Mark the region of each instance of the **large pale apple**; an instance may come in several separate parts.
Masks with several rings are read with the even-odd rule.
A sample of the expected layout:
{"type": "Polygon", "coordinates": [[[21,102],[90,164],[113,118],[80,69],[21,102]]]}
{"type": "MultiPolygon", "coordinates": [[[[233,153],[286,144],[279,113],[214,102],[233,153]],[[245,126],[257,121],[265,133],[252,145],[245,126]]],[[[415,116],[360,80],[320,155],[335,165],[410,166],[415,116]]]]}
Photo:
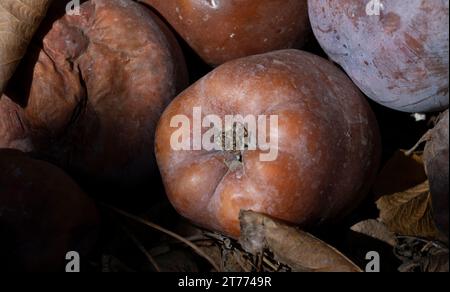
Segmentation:
{"type": "Polygon", "coordinates": [[[396,110],[408,112],[422,112],[437,111],[447,108],[449,103],[449,1],[434,0],[309,0],[309,13],[314,33],[324,49],[333,60],[340,64],[365,94],[379,103],[396,110]]]}

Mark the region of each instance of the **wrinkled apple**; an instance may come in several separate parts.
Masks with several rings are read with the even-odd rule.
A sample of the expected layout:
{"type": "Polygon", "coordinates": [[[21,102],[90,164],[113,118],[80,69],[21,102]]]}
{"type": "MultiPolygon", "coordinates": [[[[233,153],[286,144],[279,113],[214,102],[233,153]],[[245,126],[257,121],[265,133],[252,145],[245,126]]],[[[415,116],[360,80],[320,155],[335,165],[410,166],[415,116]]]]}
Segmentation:
{"type": "Polygon", "coordinates": [[[36,154],[55,163],[85,180],[103,186],[122,186],[128,188],[149,180],[157,166],[152,152],[156,125],[161,113],[174,96],[186,85],[186,70],[181,50],[167,27],[147,7],[129,0],[91,0],[81,5],[80,15],[67,15],[52,23],[44,23],[43,29],[48,28],[39,51],[31,51],[20,72],[15,77],[6,98],[0,99],[0,147],[11,147],[36,154]],[[31,72],[27,79],[27,72],[31,72]]]}
{"type": "Polygon", "coordinates": [[[447,110],[442,116],[434,129],[430,131],[430,138],[426,145],[424,153],[424,160],[428,177],[430,182],[430,189],[432,194],[433,208],[435,221],[439,229],[448,237],[449,235],[449,111],[447,110]]]}

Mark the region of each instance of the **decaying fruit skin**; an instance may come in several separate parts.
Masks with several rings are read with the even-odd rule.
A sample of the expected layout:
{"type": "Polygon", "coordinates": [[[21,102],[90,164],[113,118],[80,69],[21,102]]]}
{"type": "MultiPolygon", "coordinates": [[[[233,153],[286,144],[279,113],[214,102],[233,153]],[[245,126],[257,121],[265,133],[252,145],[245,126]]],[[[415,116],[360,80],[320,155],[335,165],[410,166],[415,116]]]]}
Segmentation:
{"type": "Polygon", "coordinates": [[[56,167],[45,162],[33,159],[16,150],[0,150],[0,270],[6,269],[10,271],[32,271],[36,272],[51,271],[63,271],[66,260],[66,254],[70,251],[78,251],[82,257],[91,250],[96,241],[99,224],[99,217],[94,204],[69,177],[56,167]]]}
{"type": "Polygon", "coordinates": [[[206,62],[212,65],[219,65],[227,61],[251,55],[269,52],[275,50],[302,47],[310,33],[310,28],[307,9],[307,0],[240,0],[236,1],[220,0],[174,0],[170,1],[164,0],[139,0],[150,5],[160,12],[174,28],[206,62]]]}
{"type": "Polygon", "coordinates": [[[367,12],[376,12],[376,10],[365,11],[371,1],[351,0],[309,0],[309,12],[313,30],[322,47],[335,62],[339,63],[366,95],[378,102],[390,108],[406,112],[428,112],[446,109],[449,104],[449,2],[438,0],[401,0],[381,1],[380,15],[368,15],[367,12]]]}
{"type": "Polygon", "coordinates": [[[435,128],[430,133],[430,140],[427,142],[424,153],[424,158],[426,169],[430,182],[430,187],[432,195],[434,216],[438,228],[449,237],[449,111],[447,110],[442,116],[435,128]]]}
{"type": "MultiPolygon", "coordinates": [[[[187,85],[187,72],[181,50],[167,27],[147,7],[129,0],[92,0],[81,5],[81,15],[65,16],[53,23],[42,44],[43,48],[36,54],[37,62],[32,52],[24,68],[33,71],[29,87],[19,93],[8,94],[9,98],[2,98],[0,102],[0,147],[13,147],[25,151],[31,151],[96,184],[129,187],[149,179],[157,167],[152,150],[154,146],[154,134],[157,122],[163,110],[177,93],[187,85]]],[[[28,83],[17,77],[19,89],[28,83]]]]}
{"type": "MultiPolygon", "coordinates": [[[[380,139],[376,120],[365,98],[346,75],[328,61],[308,53],[294,50],[284,50],[231,61],[219,67],[179,95],[165,111],[158,125],[156,137],[156,155],[168,197],[179,213],[200,225],[235,237],[239,236],[239,213],[241,209],[259,212],[304,226],[309,226],[343,216],[363,199],[378,167],[380,152],[380,139]],[[235,156],[225,151],[176,151],[171,148],[171,137],[177,129],[170,126],[172,118],[178,115],[187,115],[193,124],[193,107],[201,107],[204,116],[214,114],[224,119],[225,115],[279,115],[278,133],[271,131],[271,139],[279,138],[279,157],[273,162],[260,162],[260,151],[244,151],[239,167],[231,168],[229,163],[235,156]]],[[[210,128],[202,128],[204,134],[210,128]]]]}

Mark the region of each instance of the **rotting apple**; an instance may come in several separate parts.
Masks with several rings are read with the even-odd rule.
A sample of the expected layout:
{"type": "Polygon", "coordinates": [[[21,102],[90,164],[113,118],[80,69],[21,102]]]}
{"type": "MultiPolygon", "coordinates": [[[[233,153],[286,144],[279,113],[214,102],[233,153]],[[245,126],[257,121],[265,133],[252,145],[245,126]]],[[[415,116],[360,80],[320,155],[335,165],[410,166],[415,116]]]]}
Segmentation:
{"type": "Polygon", "coordinates": [[[251,55],[269,52],[275,50],[294,48],[300,48],[306,41],[310,33],[310,28],[307,9],[307,0],[240,0],[236,1],[220,0],[175,0],[171,1],[161,0],[139,0],[154,7],[207,63],[214,65],[219,65],[227,61],[251,55]]]}
{"type": "MultiPolygon", "coordinates": [[[[304,226],[310,226],[344,216],[365,197],[378,167],[380,152],[380,140],[377,122],[365,98],[345,74],[328,61],[308,53],[295,50],[284,50],[240,59],[229,62],[219,67],[179,95],[165,111],[158,125],[156,136],[156,155],[168,197],[178,212],[198,225],[236,237],[240,236],[239,213],[241,209],[255,211],[304,226]],[[268,152],[268,148],[257,148],[253,152],[247,147],[240,148],[224,147],[230,130],[234,146],[241,137],[236,129],[223,127],[216,117],[239,116],[243,117],[278,116],[278,122],[268,127],[268,122],[256,131],[264,131],[269,141],[278,141],[271,146],[278,148],[276,159],[261,159],[261,154],[268,152]],[[199,130],[194,113],[201,107],[204,118],[199,130]],[[212,142],[221,146],[208,149],[212,142]],[[200,151],[197,145],[194,141],[202,141],[200,151]]],[[[234,128],[240,122],[247,142],[257,134],[248,132],[247,123],[237,120],[232,123],[234,128]]]]}
{"type": "Polygon", "coordinates": [[[89,252],[95,243],[99,226],[99,218],[95,205],[81,189],[62,171],[56,167],[45,162],[33,159],[18,151],[2,149],[0,155],[0,270],[41,272],[46,271],[63,271],[67,252],[76,251],[82,256],[89,252]]]}
{"type": "Polygon", "coordinates": [[[149,180],[156,171],[156,166],[153,149],[156,124],[162,112],[176,94],[187,86],[187,71],[181,50],[169,29],[147,7],[129,0],[91,0],[81,5],[80,15],[66,15],[53,22],[48,18],[42,26],[50,31],[40,31],[38,35],[45,35],[38,51],[30,51],[27,60],[13,79],[6,98],[0,100],[0,147],[12,147],[35,154],[60,166],[85,180],[101,186],[121,186],[128,188],[149,180]]]}
{"type": "Polygon", "coordinates": [[[448,238],[449,236],[449,110],[442,114],[435,128],[429,132],[429,138],[424,151],[424,159],[426,170],[430,183],[430,190],[432,195],[434,219],[437,226],[448,238]]]}
{"type": "Polygon", "coordinates": [[[422,112],[437,111],[447,108],[449,104],[449,2],[438,0],[393,0],[387,1],[363,0],[309,0],[309,13],[313,30],[322,47],[333,60],[341,65],[363,92],[376,101],[390,108],[407,112],[422,112]]]}

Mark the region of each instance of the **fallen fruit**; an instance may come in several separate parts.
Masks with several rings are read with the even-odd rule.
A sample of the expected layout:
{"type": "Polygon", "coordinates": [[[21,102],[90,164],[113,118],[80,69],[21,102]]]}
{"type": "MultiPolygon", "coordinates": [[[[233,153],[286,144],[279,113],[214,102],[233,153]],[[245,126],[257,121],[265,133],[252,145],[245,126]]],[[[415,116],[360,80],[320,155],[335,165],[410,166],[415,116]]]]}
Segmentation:
{"type": "Polygon", "coordinates": [[[206,62],[213,65],[219,65],[227,61],[251,55],[269,52],[275,50],[301,47],[305,42],[310,32],[310,28],[307,10],[307,0],[243,0],[235,1],[213,0],[206,1],[188,0],[174,0],[170,1],[162,0],[139,0],[150,5],[160,12],[175,29],[206,62]]]}
{"type": "Polygon", "coordinates": [[[165,111],[158,125],[156,137],[156,155],[168,197],[179,213],[201,226],[222,232],[235,237],[239,237],[239,211],[252,210],[304,226],[316,224],[345,215],[364,198],[377,170],[380,151],[380,139],[376,120],[366,100],[346,75],[326,60],[308,53],[294,50],[285,50],[245,58],[229,62],[219,67],[178,96],[165,111]],[[190,125],[199,125],[197,121],[200,108],[205,118],[201,127],[190,125]],[[226,122],[224,128],[222,121],[231,116],[237,119],[226,122]],[[258,135],[258,147],[252,147],[258,135]],[[256,132],[255,119],[259,127],[256,132]]]}
{"type": "Polygon", "coordinates": [[[408,112],[424,112],[444,110],[449,104],[449,1],[433,0],[393,0],[389,1],[335,0],[309,0],[309,12],[313,30],[318,40],[326,52],[335,62],[339,63],[364,93],[377,102],[393,109],[408,112]],[[375,4],[378,3],[378,11],[373,11],[371,4],[375,4]]]}
{"type": "Polygon", "coordinates": [[[432,196],[434,219],[435,217],[435,222],[440,230],[449,238],[449,111],[447,110],[441,117],[435,128],[429,133],[430,137],[426,145],[424,153],[424,160],[425,166],[430,183],[430,188],[432,196]]]}
{"type": "Polygon", "coordinates": [[[82,256],[91,250],[97,237],[96,233],[99,223],[97,211],[94,204],[69,177],[56,167],[45,162],[30,158],[19,151],[11,150],[0,150],[0,270],[6,269],[10,271],[63,271],[67,252],[76,251],[82,256]]]}
{"type": "Polygon", "coordinates": [[[31,151],[55,163],[82,178],[97,185],[108,186],[132,187],[149,180],[156,169],[154,154],[148,149],[153,149],[156,124],[164,108],[170,101],[186,84],[186,70],[182,54],[174,37],[158,18],[145,7],[130,0],[91,0],[81,5],[80,15],[67,15],[54,22],[46,34],[40,51],[29,53],[27,62],[11,85],[12,89],[0,101],[0,147],[13,147],[25,151],[31,151]],[[24,80],[27,71],[32,71],[28,79],[24,80]]]}

